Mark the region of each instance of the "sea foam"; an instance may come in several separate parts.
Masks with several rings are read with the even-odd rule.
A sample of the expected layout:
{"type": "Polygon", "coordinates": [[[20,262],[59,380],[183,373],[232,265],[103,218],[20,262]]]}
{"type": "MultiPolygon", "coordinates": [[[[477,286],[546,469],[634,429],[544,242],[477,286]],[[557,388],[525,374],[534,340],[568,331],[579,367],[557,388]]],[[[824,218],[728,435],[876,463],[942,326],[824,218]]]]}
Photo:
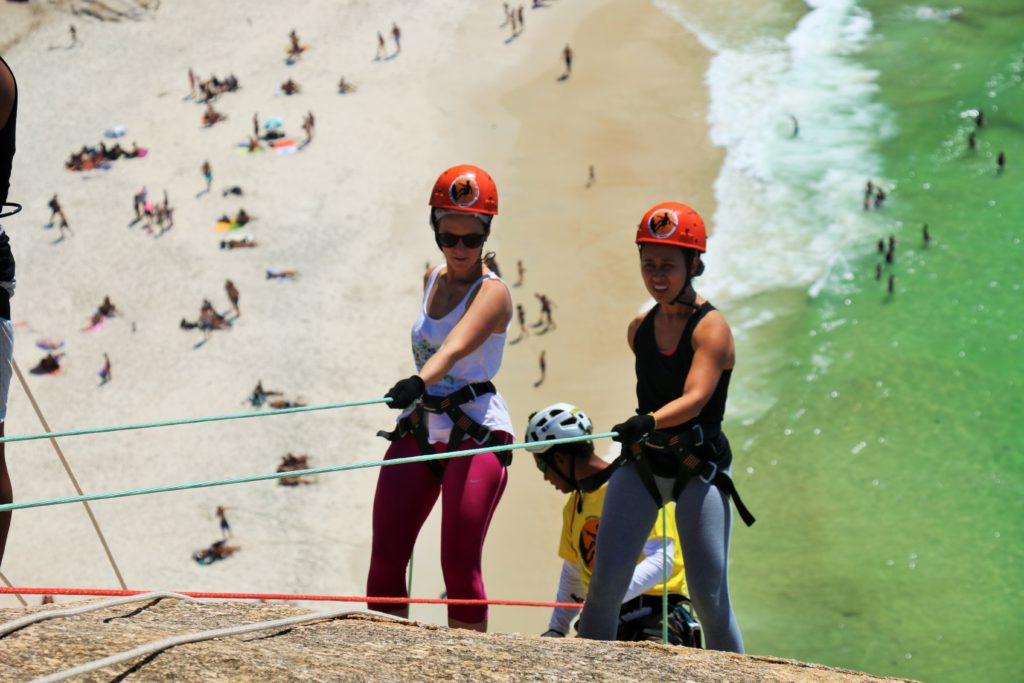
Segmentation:
{"type": "Polygon", "coordinates": [[[804,287],[813,296],[832,283],[846,280],[841,255],[855,243],[864,242],[878,227],[862,209],[863,190],[869,178],[892,190],[880,175],[881,161],[873,146],[895,132],[891,113],[875,101],[877,72],[858,64],[854,58],[870,40],[873,19],[852,0],[809,0],[810,10],[784,39],[753,35],[742,40],[713,33],[702,22],[698,9],[678,0],[657,0],[658,7],[687,27],[714,54],[705,78],[710,92],[709,121],[712,141],[725,149],[725,160],[714,186],[718,208],[711,218],[712,234],[706,259],[708,271],[701,291],[720,303],[779,288],[804,287]]]}

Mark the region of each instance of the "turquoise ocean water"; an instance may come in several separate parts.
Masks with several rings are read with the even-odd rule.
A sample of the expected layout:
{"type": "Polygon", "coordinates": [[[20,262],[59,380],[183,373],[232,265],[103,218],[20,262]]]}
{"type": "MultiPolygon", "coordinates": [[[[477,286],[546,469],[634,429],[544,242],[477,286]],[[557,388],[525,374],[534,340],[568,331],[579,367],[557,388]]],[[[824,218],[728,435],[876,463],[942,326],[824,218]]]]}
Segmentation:
{"type": "Polygon", "coordinates": [[[973,0],[941,6],[882,0],[787,2],[657,0],[661,8],[696,32],[715,54],[708,73],[712,136],[726,151],[702,291],[725,310],[737,334],[739,359],[726,424],[736,455],[736,483],[760,521],[751,529],[734,529],[731,566],[733,597],[749,651],[932,681],[1024,681],[1024,654],[1018,643],[1024,609],[1024,194],[1024,5],[1018,0],[973,0]],[[882,185],[889,197],[879,210],[862,210],[866,180],[882,185]],[[895,258],[876,281],[877,240],[896,239],[895,258]],[[966,144],[979,108],[987,118],[972,152],[966,144]],[[1006,153],[1006,172],[997,174],[996,156],[1006,153]],[[928,223],[932,242],[922,240],[922,223],[928,223]]]}

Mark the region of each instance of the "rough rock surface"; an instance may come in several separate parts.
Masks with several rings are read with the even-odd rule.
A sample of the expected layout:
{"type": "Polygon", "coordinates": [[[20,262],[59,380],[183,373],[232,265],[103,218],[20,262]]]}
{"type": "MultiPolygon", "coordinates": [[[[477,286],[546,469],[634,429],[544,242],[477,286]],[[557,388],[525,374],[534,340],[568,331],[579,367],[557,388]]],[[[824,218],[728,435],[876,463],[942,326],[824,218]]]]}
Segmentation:
{"type": "MultiPolygon", "coordinates": [[[[217,681],[408,681],[437,680],[514,681],[570,681],[667,680],[699,683],[726,681],[840,681],[859,682],[893,680],[791,660],[729,654],[644,643],[603,643],[574,639],[548,639],[511,634],[481,634],[407,622],[397,622],[361,613],[331,619],[323,618],[306,624],[180,645],[87,674],[74,680],[217,681]]],[[[282,604],[230,602],[192,602],[164,599],[106,608],[86,614],[41,621],[0,637],[0,681],[25,680],[54,673],[172,636],[314,613],[282,604]]],[[[69,603],[54,606],[0,610],[0,622],[5,623],[37,612],[69,608],[69,603]]]]}

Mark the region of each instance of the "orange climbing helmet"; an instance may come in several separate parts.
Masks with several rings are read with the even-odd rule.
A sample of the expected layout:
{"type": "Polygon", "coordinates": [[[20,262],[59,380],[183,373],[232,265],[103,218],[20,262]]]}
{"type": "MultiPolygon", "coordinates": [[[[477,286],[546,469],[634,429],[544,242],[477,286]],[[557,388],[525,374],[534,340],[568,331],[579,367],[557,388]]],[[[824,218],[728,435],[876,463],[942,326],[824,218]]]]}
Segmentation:
{"type": "Polygon", "coordinates": [[[498,214],[498,198],[496,184],[489,174],[479,167],[468,164],[461,164],[450,168],[441,173],[434,185],[430,198],[429,205],[436,209],[451,210],[493,216],[498,214]]]}
{"type": "Polygon", "coordinates": [[[661,202],[647,211],[638,226],[635,241],[637,245],[644,243],[667,244],[695,250],[702,253],[706,252],[706,233],[704,221],[693,208],[678,202],[661,202]]]}

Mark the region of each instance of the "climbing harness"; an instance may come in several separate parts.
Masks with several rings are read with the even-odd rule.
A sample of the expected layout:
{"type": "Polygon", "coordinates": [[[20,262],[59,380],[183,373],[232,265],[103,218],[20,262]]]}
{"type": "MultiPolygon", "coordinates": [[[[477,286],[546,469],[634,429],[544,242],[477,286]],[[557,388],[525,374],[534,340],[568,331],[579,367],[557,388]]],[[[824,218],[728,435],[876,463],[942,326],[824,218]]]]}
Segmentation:
{"type": "Polygon", "coordinates": [[[722,457],[725,452],[724,436],[718,430],[709,438],[700,424],[694,424],[687,431],[671,434],[665,432],[653,431],[624,449],[619,461],[628,460],[634,462],[641,480],[660,508],[662,501],[654,477],[658,476],[675,480],[672,496],[677,499],[689,481],[695,477],[706,483],[717,487],[730,496],[741,518],[747,526],[752,526],[756,520],[743,503],[730,476],[723,471],[722,457]]]}
{"type": "MultiPolygon", "coordinates": [[[[486,447],[500,443],[492,430],[474,421],[462,410],[461,406],[489,393],[496,393],[496,388],[491,381],[470,384],[451,394],[442,397],[426,395],[418,402],[412,412],[400,419],[394,431],[379,430],[376,435],[393,442],[411,433],[423,454],[434,454],[438,452],[430,442],[426,413],[443,414],[448,416],[453,424],[445,452],[452,452],[458,449],[464,437],[468,435],[482,447],[486,447]]],[[[425,463],[439,481],[443,476],[446,460],[432,460],[425,463]]],[[[497,455],[503,466],[507,467],[511,462],[511,452],[502,452],[497,455]]]]}

